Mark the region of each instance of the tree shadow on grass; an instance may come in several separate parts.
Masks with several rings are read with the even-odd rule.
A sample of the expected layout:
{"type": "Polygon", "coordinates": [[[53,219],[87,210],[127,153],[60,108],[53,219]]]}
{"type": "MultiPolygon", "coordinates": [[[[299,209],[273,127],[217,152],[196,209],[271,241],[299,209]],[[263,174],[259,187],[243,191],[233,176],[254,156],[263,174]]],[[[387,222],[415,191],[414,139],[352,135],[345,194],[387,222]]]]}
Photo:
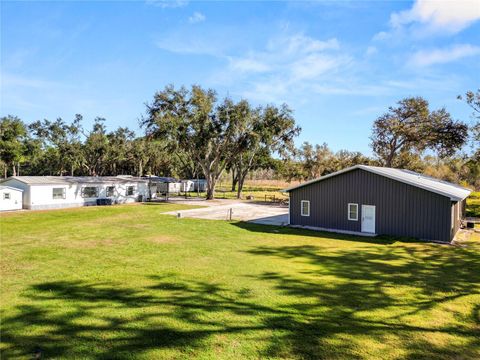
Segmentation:
{"type": "MultiPolygon", "coordinates": [[[[404,358],[454,358],[473,359],[480,357],[480,346],[478,309],[480,305],[480,257],[478,253],[459,248],[443,247],[415,247],[397,248],[383,247],[360,251],[340,250],[326,252],[322,248],[310,245],[272,247],[260,246],[247,252],[252,254],[306,262],[315,267],[301,272],[302,276],[293,276],[279,272],[265,272],[260,278],[275,283],[276,290],[300,300],[289,306],[301,313],[312,313],[323,308],[323,314],[314,317],[302,327],[301,331],[314,334],[321,334],[323,341],[321,353],[333,358],[338,358],[338,348],[332,349],[326,345],[338,335],[362,339],[366,335],[380,344],[384,338],[395,337],[398,348],[404,350],[404,358]],[[447,304],[470,296],[476,303],[470,315],[463,315],[461,310],[451,310],[447,304]],[[449,335],[461,337],[463,342],[439,345],[426,339],[440,336],[446,339],[449,335]],[[444,324],[437,318],[439,311],[443,312],[440,316],[445,318],[444,324]],[[322,278],[335,283],[319,282],[322,278]],[[371,314],[380,314],[374,318],[371,314]]],[[[308,358],[313,352],[301,353],[307,349],[312,350],[304,339],[298,337],[295,331],[287,334],[285,341],[290,342],[297,352],[308,358]]],[[[359,357],[358,350],[361,346],[361,341],[347,350],[346,357],[359,357]]],[[[276,349],[272,348],[269,356],[277,355],[276,349]]]]}
{"type": "MultiPolygon", "coordinates": [[[[22,297],[29,300],[28,305],[18,305],[2,317],[3,357],[28,357],[37,348],[41,348],[45,358],[109,358],[124,359],[146,354],[152,350],[174,351],[175,357],[216,356],[211,344],[212,338],[219,335],[223,338],[231,336],[239,341],[263,344],[256,352],[242,355],[254,358],[340,359],[382,357],[382,346],[397,346],[403,358],[475,358],[480,348],[478,302],[467,314],[447,308],[441,309],[449,320],[442,323],[435,320],[431,311],[464,297],[478,296],[470,301],[478,301],[480,278],[480,260],[478,254],[465,249],[437,247],[392,248],[387,246],[361,252],[338,249],[325,254],[320,247],[309,245],[296,246],[260,246],[247,251],[254,261],[263,257],[272,258],[287,267],[294,260],[306,265],[293,272],[273,271],[243,274],[251,280],[249,288],[240,288],[234,284],[210,283],[175,275],[149,276],[137,285],[108,282],[56,281],[35,284],[22,293],[22,297]],[[266,299],[255,293],[256,283],[267,287],[271,292],[266,299]],[[440,344],[429,336],[443,339],[440,344]],[[458,336],[462,342],[450,341],[458,336]]],[[[384,354],[391,354],[392,350],[387,348],[384,354]]]]}

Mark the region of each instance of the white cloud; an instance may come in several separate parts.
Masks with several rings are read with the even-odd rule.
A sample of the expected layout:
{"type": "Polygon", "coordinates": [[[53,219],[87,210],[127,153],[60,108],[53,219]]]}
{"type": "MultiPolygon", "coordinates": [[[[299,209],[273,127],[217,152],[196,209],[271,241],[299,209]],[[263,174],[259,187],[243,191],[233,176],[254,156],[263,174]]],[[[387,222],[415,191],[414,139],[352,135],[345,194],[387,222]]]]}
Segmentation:
{"type": "Polygon", "coordinates": [[[377,53],[378,51],[378,49],[374,46],[368,46],[365,53],[366,56],[371,56],[377,53]]]}
{"type": "Polygon", "coordinates": [[[372,39],[374,41],[381,41],[386,40],[390,38],[391,38],[392,34],[390,32],[382,31],[375,34],[372,39]]]}
{"type": "Polygon", "coordinates": [[[430,30],[437,31],[437,30],[455,33],[460,31],[467,27],[472,23],[480,19],[480,4],[477,0],[436,1],[432,0],[417,0],[411,9],[391,14],[390,20],[391,26],[395,28],[414,23],[419,23],[427,26],[430,30]]]}
{"type": "Polygon", "coordinates": [[[257,60],[253,58],[230,58],[230,67],[234,70],[247,73],[250,72],[254,73],[256,72],[260,73],[269,71],[271,68],[267,63],[257,60]]]}
{"type": "Polygon", "coordinates": [[[341,63],[337,57],[335,57],[319,54],[311,54],[298,60],[291,64],[291,68],[292,80],[298,81],[303,80],[313,79],[318,77],[328,72],[337,68],[341,63]]]}
{"type": "Polygon", "coordinates": [[[321,82],[331,80],[340,69],[348,67],[352,59],[342,52],[340,44],[336,38],[321,40],[310,37],[300,33],[295,34],[285,34],[277,36],[268,40],[263,50],[251,51],[242,56],[228,56],[228,67],[214,77],[216,83],[228,83],[236,87],[239,83],[244,88],[238,94],[255,100],[281,102],[289,95],[294,88],[296,92],[303,91],[313,91],[312,86],[321,82]]]}
{"type": "Polygon", "coordinates": [[[251,52],[244,57],[230,57],[230,66],[232,70],[239,70],[244,73],[250,72],[255,73],[264,73],[268,72],[273,73],[280,72],[284,74],[290,74],[291,77],[299,80],[306,77],[314,77],[320,75],[325,71],[342,64],[338,59],[337,54],[332,54],[341,47],[335,38],[322,41],[301,34],[286,36],[280,36],[270,40],[267,44],[265,50],[261,51],[251,52]]]}
{"type": "Polygon", "coordinates": [[[268,51],[277,51],[281,50],[285,54],[307,53],[316,52],[331,49],[339,49],[339,45],[338,40],[334,38],[324,41],[319,40],[306,36],[302,34],[295,34],[297,35],[285,36],[280,37],[270,40],[267,46],[268,51]]]}
{"type": "Polygon", "coordinates": [[[474,56],[480,54],[480,47],[467,44],[461,44],[450,47],[442,49],[424,50],[419,51],[413,54],[409,61],[409,65],[424,67],[436,64],[446,63],[455,61],[465,57],[474,56]]]}
{"type": "Polygon", "coordinates": [[[189,23],[193,24],[202,22],[206,20],[206,16],[203,14],[199,12],[194,12],[194,14],[188,18],[189,23]]]}
{"type": "Polygon", "coordinates": [[[146,4],[149,5],[162,8],[174,8],[183,7],[187,5],[188,4],[188,0],[146,0],[146,4]]]}

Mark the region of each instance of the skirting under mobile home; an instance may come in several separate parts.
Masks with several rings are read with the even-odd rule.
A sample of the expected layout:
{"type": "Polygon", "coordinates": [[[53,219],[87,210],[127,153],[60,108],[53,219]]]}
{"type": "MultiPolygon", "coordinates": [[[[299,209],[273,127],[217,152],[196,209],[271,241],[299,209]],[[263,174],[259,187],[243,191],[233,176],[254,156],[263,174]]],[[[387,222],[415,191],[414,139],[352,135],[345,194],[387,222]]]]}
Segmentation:
{"type": "Polygon", "coordinates": [[[289,223],[292,225],[374,235],[378,234],[448,242],[453,239],[460,226],[465,210],[465,200],[471,191],[460,186],[406,170],[358,165],[285,190],[290,196],[289,223]]]}

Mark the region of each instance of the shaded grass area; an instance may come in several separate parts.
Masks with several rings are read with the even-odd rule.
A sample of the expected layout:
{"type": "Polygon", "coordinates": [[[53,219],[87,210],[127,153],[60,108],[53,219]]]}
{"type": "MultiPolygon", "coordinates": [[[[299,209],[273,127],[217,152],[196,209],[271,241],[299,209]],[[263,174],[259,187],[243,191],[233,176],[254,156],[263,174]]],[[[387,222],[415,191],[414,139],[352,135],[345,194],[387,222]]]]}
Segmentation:
{"type": "Polygon", "coordinates": [[[171,204],[158,204],[16,214],[1,217],[1,264],[2,358],[28,358],[37,350],[46,358],[130,359],[189,358],[211,359],[268,358],[309,359],[452,359],[477,359],[480,355],[480,238],[478,233],[465,248],[428,244],[393,238],[365,238],[243,223],[174,218],[160,213],[182,208],[171,204]]]}

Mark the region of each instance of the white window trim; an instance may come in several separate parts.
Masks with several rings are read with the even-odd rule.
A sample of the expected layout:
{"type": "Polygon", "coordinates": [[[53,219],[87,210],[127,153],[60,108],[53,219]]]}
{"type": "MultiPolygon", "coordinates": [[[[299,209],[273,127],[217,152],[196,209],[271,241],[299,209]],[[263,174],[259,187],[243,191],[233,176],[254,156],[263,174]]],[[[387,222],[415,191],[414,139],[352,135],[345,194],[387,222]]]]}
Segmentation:
{"type": "Polygon", "coordinates": [[[301,200],[301,216],[305,216],[306,217],[310,216],[310,201],[308,200],[301,200]],[[303,204],[306,203],[308,204],[308,212],[306,215],[303,211],[303,204]]]}
{"type": "Polygon", "coordinates": [[[9,192],[5,192],[3,195],[3,199],[6,200],[10,200],[11,198],[11,196],[9,192]]]}
{"type": "Polygon", "coordinates": [[[135,196],[135,192],[136,190],[134,185],[130,185],[126,187],[126,191],[125,192],[126,196],[135,196]],[[129,188],[132,188],[132,194],[128,194],[129,190],[128,192],[129,188]]]}
{"type": "Polygon", "coordinates": [[[55,200],[59,200],[66,199],[66,188],[64,187],[59,187],[55,188],[52,188],[52,199],[55,200]],[[56,190],[57,189],[62,189],[62,197],[54,197],[54,190],[56,190]]]}
{"type": "Polygon", "coordinates": [[[348,203],[347,210],[347,214],[349,222],[350,221],[358,221],[358,212],[359,208],[358,203],[348,203]],[[350,206],[353,205],[356,207],[356,218],[354,218],[350,217],[350,206]]]}

